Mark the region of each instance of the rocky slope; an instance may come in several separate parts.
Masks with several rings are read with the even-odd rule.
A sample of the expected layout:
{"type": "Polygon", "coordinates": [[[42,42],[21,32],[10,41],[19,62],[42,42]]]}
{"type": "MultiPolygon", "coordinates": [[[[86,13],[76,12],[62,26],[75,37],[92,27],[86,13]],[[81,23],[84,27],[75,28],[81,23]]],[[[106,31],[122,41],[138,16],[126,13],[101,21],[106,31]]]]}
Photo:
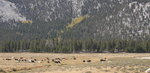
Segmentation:
{"type": "Polygon", "coordinates": [[[51,37],[54,38],[60,36],[64,38],[75,38],[80,39],[85,38],[106,39],[113,39],[111,38],[118,39],[150,39],[150,1],[148,0],[1,0],[0,3],[0,38],[3,39],[19,39],[17,38],[24,39],[47,38],[51,37]],[[69,24],[73,24],[72,28],[66,28],[69,24]],[[86,19],[79,21],[81,20],[77,18],[81,18],[82,17],[86,17],[86,19]],[[75,21],[78,20],[77,22],[75,21]],[[74,23],[71,22],[73,21],[74,23]]]}

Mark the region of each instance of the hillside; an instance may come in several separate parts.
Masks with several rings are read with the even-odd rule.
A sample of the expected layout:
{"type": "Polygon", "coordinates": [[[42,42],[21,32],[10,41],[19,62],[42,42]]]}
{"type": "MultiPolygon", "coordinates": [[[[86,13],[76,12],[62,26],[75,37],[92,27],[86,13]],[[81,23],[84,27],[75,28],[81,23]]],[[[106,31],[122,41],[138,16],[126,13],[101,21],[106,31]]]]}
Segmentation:
{"type": "Polygon", "coordinates": [[[66,39],[86,39],[90,38],[99,39],[126,39],[145,40],[150,39],[150,1],[148,0],[1,0],[0,3],[0,40],[11,40],[32,39],[39,39],[56,38],[60,37],[66,39]]]}

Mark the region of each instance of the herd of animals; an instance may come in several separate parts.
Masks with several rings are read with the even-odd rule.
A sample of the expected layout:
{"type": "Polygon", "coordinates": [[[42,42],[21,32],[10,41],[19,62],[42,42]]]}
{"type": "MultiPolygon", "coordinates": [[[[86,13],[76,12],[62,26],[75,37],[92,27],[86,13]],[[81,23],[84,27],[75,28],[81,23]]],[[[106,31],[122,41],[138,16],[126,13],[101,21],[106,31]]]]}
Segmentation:
{"type": "MultiPolygon", "coordinates": [[[[45,62],[49,63],[52,62],[56,64],[61,64],[63,60],[69,60],[66,58],[56,58],[52,59],[48,58],[48,57],[41,60],[39,60],[35,58],[31,57],[30,59],[27,59],[24,57],[15,58],[17,57],[11,57],[13,58],[7,58],[2,60],[12,61],[10,60],[13,60],[19,62],[33,63],[40,63],[45,62]]],[[[93,61],[89,59],[84,60],[81,62],[85,63],[89,63],[93,61]]],[[[102,58],[98,61],[103,62],[108,61],[108,59],[106,58],[102,58]]],[[[150,67],[149,69],[144,72],[146,73],[150,73],[150,67]]],[[[75,57],[73,57],[72,60],[77,60],[77,58],[75,57]]]]}
{"type": "MultiPolygon", "coordinates": [[[[52,62],[57,64],[61,64],[62,61],[67,60],[69,59],[65,58],[57,58],[51,59],[47,57],[41,60],[39,60],[35,58],[31,57],[30,59],[27,59],[24,57],[15,58],[17,57],[13,57],[4,59],[2,60],[6,60],[9,61],[14,60],[18,62],[22,62],[31,63],[40,63],[45,62],[49,63],[52,62]]],[[[104,58],[100,59],[100,62],[104,62],[107,61],[107,58],[104,58]]],[[[84,62],[88,62],[89,63],[93,61],[89,59],[81,61],[84,62]]],[[[72,60],[77,60],[77,58],[75,57],[73,57],[72,60]]]]}

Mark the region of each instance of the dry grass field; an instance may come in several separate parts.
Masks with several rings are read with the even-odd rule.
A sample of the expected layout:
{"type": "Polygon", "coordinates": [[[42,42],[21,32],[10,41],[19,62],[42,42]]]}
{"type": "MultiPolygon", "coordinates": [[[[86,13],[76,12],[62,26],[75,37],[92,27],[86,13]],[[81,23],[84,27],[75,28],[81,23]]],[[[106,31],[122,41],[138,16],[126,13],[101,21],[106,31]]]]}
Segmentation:
{"type": "Polygon", "coordinates": [[[114,54],[100,53],[94,54],[96,53],[88,54],[60,54],[42,53],[0,53],[0,73],[145,73],[145,69],[146,71],[149,67],[150,69],[150,54],[142,54],[144,53],[138,54],[120,53],[114,54]],[[26,61],[19,60],[17,59],[23,59],[26,61]],[[100,60],[101,58],[101,62],[100,60]],[[86,62],[83,62],[84,61],[86,62]]]}

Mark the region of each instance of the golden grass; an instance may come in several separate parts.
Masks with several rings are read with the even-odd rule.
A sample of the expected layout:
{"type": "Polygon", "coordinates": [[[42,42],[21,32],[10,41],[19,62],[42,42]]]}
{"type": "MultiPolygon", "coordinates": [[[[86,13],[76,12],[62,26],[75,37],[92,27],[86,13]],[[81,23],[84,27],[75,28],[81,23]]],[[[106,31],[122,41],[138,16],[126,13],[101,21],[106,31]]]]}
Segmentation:
{"type": "Polygon", "coordinates": [[[146,57],[150,57],[150,54],[142,54],[144,53],[139,54],[119,53],[118,54],[104,53],[106,54],[102,53],[103,54],[99,53],[95,54],[96,53],[82,54],[62,54],[44,53],[0,53],[0,73],[144,73],[145,70],[149,68],[150,68],[150,60],[146,59],[138,59],[136,58],[146,57]],[[31,63],[21,62],[13,61],[15,60],[9,61],[4,60],[2,59],[10,58],[13,56],[17,58],[22,57],[26,57],[24,58],[29,59],[32,57],[38,59],[36,60],[41,60],[47,58],[47,57],[51,59],[58,58],[65,58],[68,60],[64,60],[60,63],[62,64],[56,64],[50,61],[50,63],[45,62],[39,63],[31,63]],[[100,62],[101,57],[102,58],[106,58],[109,60],[105,62],[100,62]],[[83,63],[83,60],[92,60],[92,62],[90,63],[83,63]],[[76,57],[76,60],[73,60],[74,57],[76,57]]]}

